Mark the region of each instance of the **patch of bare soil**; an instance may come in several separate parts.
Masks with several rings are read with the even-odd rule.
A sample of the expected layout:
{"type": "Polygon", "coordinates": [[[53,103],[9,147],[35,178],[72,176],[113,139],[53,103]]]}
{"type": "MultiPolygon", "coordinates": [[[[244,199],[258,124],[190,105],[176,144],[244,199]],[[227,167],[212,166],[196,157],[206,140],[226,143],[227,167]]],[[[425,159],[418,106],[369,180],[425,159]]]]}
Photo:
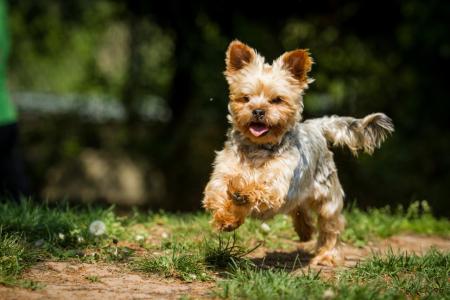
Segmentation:
{"type": "MultiPolygon", "coordinates": [[[[34,291],[26,289],[0,286],[0,299],[81,299],[177,299],[184,295],[194,298],[208,298],[210,290],[215,286],[214,282],[200,282],[188,283],[177,280],[171,280],[130,271],[126,266],[106,264],[94,264],[63,262],[43,262],[33,267],[24,274],[24,279],[29,279],[44,284],[44,288],[34,291]]],[[[450,240],[445,238],[414,235],[398,235],[390,238],[372,243],[362,248],[358,248],[343,244],[343,250],[345,258],[345,267],[352,267],[358,262],[369,256],[375,251],[386,252],[390,247],[395,252],[404,252],[421,254],[433,247],[445,251],[450,251],[450,240]]],[[[252,255],[252,259],[259,265],[263,267],[271,267],[278,266],[296,272],[307,267],[310,257],[308,253],[301,250],[289,251],[275,251],[269,252],[262,249],[252,255]]],[[[333,275],[334,268],[323,267],[321,275],[328,276],[333,275]]]]}
{"type": "MultiPolygon", "coordinates": [[[[398,235],[382,240],[372,242],[363,247],[356,247],[345,244],[341,245],[342,252],[345,259],[343,266],[340,268],[349,268],[353,267],[359,262],[376,253],[385,253],[391,250],[395,253],[415,253],[420,255],[428,251],[433,247],[442,251],[450,251],[450,239],[433,236],[427,236],[411,234],[398,235]]],[[[252,260],[258,265],[264,268],[278,267],[296,273],[300,273],[308,268],[321,270],[321,275],[327,277],[333,275],[337,267],[317,266],[310,266],[309,263],[312,257],[310,253],[303,249],[311,247],[305,247],[300,245],[295,251],[266,251],[263,249],[252,255],[252,260]]]]}
{"type": "Polygon", "coordinates": [[[13,288],[0,286],[0,299],[71,299],[94,299],[98,300],[103,299],[178,299],[185,294],[195,298],[206,298],[210,288],[215,284],[198,282],[189,283],[178,280],[173,280],[132,272],[125,266],[105,264],[96,264],[61,262],[44,262],[33,267],[24,275],[24,279],[29,279],[44,284],[44,288],[35,291],[19,288],[13,288]]]}

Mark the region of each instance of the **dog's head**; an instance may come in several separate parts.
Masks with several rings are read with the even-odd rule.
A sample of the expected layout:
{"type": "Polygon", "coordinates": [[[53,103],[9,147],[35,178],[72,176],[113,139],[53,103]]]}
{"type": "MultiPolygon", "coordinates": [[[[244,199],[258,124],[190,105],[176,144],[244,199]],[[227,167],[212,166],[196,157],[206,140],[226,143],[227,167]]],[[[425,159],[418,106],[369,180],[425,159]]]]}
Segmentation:
{"type": "Polygon", "coordinates": [[[284,53],[270,65],[265,62],[264,57],[260,56],[254,49],[236,40],[230,43],[226,53],[226,69],[224,73],[229,85],[230,96],[229,109],[230,114],[229,118],[235,128],[255,144],[274,144],[279,142],[284,134],[300,119],[303,109],[302,94],[312,80],[307,75],[313,62],[307,50],[301,49],[284,53]]]}

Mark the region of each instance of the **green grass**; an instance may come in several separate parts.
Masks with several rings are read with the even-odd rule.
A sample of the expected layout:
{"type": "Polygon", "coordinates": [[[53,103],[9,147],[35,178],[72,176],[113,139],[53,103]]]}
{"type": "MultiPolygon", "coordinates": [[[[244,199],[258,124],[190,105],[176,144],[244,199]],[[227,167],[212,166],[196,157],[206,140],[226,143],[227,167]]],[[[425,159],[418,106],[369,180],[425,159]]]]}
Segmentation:
{"type": "Polygon", "coordinates": [[[404,293],[412,297],[441,297],[450,296],[450,284],[449,280],[450,272],[450,252],[443,253],[433,249],[423,256],[408,253],[394,254],[391,250],[385,255],[376,254],[369,260],[359,265],[354,269],[343,274],[342,279],[351,283],[379,286],[388,291],[399,293],[404,293]]]}
{"type": "Polygon", "coordinates": [[[212,268],[222,269],[226,269],[232,267],[240,266],[244,266],[250,262],[244,257],[249,254],[261,245],[259,244],[250,249],[247,249],[241,245],[236,244],[238,243],[235,233],[231,236],[225,237],[221,235],[218,235],[214,238],[209,239],[205,239],[203,245],[203,256],[204,262],[208,266],[212,268]]]}
{"type": "Polygon", "coordinates": [[[36,288],[31,281],[23,281],[17,280],[17,276],[20,275],[23,270],[34,263],[39,259],[39,253],[36,251],[31,249],[25,244],[20,235],[16,236],[5,233],[0,229],[0,283],[7,285],[18,285],[36,288]]]}
{"type": "Polygon", "coordinates": [[[295,277],[286,270],[266,270],[251,268],[237,269],[229,274],[229,278],[219,283],[219,288],[215,292],[215,296],[226,299],[353,299],[404,299],[409,298],[448,299],[450,292],[449,274],[450,270],[450,254],[432,250],[423,256],[405,253],[401,254],[388,253],[384,256],[375,256],[351,269],[339,272],[336,279],[330,280],[323,279],[318,272],[309,271],[295,277]]]}
{"type": "Polygon", "coordinates": [[[166,253],[160,256],[156,255],[152,255],[148,257],[140,259],[134,263],[134,269],[139,271],[158,274],[167,277],[175,277],[186,281],[201,280],[207,280],[209,277],[204,266],[199,258],[192,254],[184,254],[173,251],[170,253],[166,253]]]}
{"type": "Polygon", "coordinates": [[[12,234],[21,234],[26,241],[31,242],[43,241],[43,246],[48,245],[52,247],[65,248],[74,248],[99,242],[100,238],[90,235],[87,229],[90,223],[95,220],[102,220],[106,225],[110,236],[122,236],[124,229],[119,219],[113,212],[113,207],[106,209],[88,207],[71,207],[67,204],[59,204],[51,207],[45,204],[37,205],[29,201],[24,201],[19,204],[8,202],[0,204],[0,224],[2,224],[4,232],[12,234]]]}
{"type": "MultiPolygon", "coordinates": [[[[71,207],[66,204],[62,204],[50,206],[45,204],[35,204],[30,201],[24,201],[20,203],[6,202],[0,203],[0,283],[21,286],[33,289],[42,287],[30,281],[19,280],[22,271],[39,260],[48,259],[59,259],[63,260],[76,258],[87,260],[111,259],[113,255],[113,247],[109,245],[112,238],[116,236],[123,237],[125,228],[120,218],[115,215],[112,208],[106,209],[87,207],[71,207]],[[88,228],[90,223],[95,220],[102,220],[106,225],[108,234],[97,236],[90,234],[88,228]],[[91,250],[95,253],[92,257],[85,254],[91,250]]],[[[118,256],[123,256],[120,250],[118,256]]]]}
{"type": "Polygon", "coordinates": [[[385,238],[403,232],[408,232],[422,234],[446,236],[450,236],[450,227],[448,219],[438,219],[433,216],[430,208],[426,201],[417,201],[412,203],[409,207],[405,209],[399,205],[395,211],[389,207],[369,209],[367,212],[361,210],[354,205],[345,211],[346,220],[347,222],[346,229],[342,236],[343,240],[352,244],[363,245],[368,241],[375,238],[385,238]]]}
{"type": "Polygon", "coordinates": [[[328,286],[320,280],[319,273],[310,271],[300,276],[292,276],[287,270],[271,269],[258,269],[250,267],[246,268],[238,268],[229,273],[229,279],[219,282],[219,289],[215,291],[215,296],[220,298],[233,299],[237,298],[246,299],[307,299],[314,295],[320,297],[328,286]]]}
{"type": "Polygon", "coordinates": [[[200,244],[184,243],[179,243],[172,241],[164,241],[161,245],[162,253],[152,254],[134,261],[132,265],[134,269],[143,272],[160,274],[166,277],[176,277],[186,281],[211,279],[211,271],[218,271],[240,266],[243,267],[252,264],[244,256],[254,251],[257,247],[251,249],[247,249],[241,245],[239,245],[235,234],[226,236],[218,234],[204,239],[200,244]]]}
{"type": "MultiPolygon", "coordinates": [[[[295,276],[288,270],[258,268],[246,256],[260,246],[269,251],[273,250],[291,252],[296,250],[297,236],[288,217],[280,215],[267,222],[270,229],[262,228],[259,220],[249,220],[234,233],[216,234],[209,224],[210,216],[205,213],[176,214],[163,212],[142,212],[135,210],[124,216],[116,215],[114,207],[76,206],[65,204],[52,205],[40,204],[25,201],[19,204],[0,202],[0,283],[36,289],[43,286],[36,283],[19,279],[24,270],[39,260],[69,260],[93,263],[100,261],[107,263],[126,265],[131,270],[189,281],[219,281],[219,287],[215,291],[215,296],[225,298],[292,299],[321,299],[325,298],[352,299],[362,299],[443,298],[450,293],[447,280],[449,272],[448,254],[433,251],[423,257],[412,255],[397,255],[377,256],[353,269],[341,272],[332,280],[323,280],[318,274],[311,271],[295,276]],[[105,224],[105,233],[98,236],[92,234],[89,229],[90,224],[97,219],[105,224]]],[[[445,219],[437,219],[433,217],[426,202],[416,202],[406,209],[398,208],[394,210],[389,208],[371,209],[365,212],[353,206],[345,211],[347,226],[341,238],[347,243],[360,246],[373,239],[382,238],[404,232],[439,235],[450,237],[450,222],[445,219]]],[[[95,277],[87,276],[86,280],[97,282],[95,277]]]]}
{"type": "Polygon", "coordinates": [[[156,254],[150,254],[143,258],[139,258],[132,264],[134,269],[140,271],[150,273],[154,273],[168,277],[176,277],[186,281],[201,280],[207,280],[209,277],[207,273],[206,267],[199,252],[197,251],[188,251],[187,247],[182,244],[172,243],[170,246],[163,250],[162,253],[156,254]]]}

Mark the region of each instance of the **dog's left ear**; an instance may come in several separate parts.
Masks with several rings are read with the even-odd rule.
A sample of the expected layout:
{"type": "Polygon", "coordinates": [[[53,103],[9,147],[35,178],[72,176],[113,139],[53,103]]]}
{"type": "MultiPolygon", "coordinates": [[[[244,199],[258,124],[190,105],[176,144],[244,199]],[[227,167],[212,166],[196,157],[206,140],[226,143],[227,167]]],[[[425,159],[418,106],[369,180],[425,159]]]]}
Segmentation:
{"type": "Polygon", "coordinates": [[[243,43],[237,40],[235,40],[230,43],[226,52],[226,60],[225,58],[226,66],[226,72],[231,73],[239,70],[243,68],[254,60],[256,56],[255,50],[243,43]]]}
{"type": "Polygon", "coordinates": [[[308,79],[307,75],[311,70],[312,65],[313,61],[307,49],[300,49],[284,53],[280,58],[282,62],[282,66],[286,69],[292,74],[294,78],[301,82],[307,83],[308,79]]]}

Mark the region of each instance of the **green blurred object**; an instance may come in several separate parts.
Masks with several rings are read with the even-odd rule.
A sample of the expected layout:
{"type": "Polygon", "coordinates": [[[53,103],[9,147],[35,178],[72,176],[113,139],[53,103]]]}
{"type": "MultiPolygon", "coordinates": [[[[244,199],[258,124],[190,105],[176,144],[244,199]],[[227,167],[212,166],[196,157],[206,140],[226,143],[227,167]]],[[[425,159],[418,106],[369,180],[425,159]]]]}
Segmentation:
{"type": "Polygon", "coordinates": [[[7,21],[7,9],[6,4],[4,0],[0,0],[0,125],[3,125],[13,123],[16,121],[17,117],[16,111],[9,97],[6,85],[6,66],[9,49],[9,39],[7,21]]]}
{"type": "MultiPolygon", "coordinates": [[[[209,177],[215,150],[222,149],[228,124],[226,119],[228,100],[227,86],[223,75],[224,53],[229,42],[236,38],[258,49],[270,62],[284,51],[308,47],[315,61],[311,75],[315,81],[305,95],[305,119],[335,114],[359,117],[372,112],[384,112],[394,120],[397,132],[371,157],[362,155],[355,161],[347,151],[334,150],[340,179],[346,190],[348,203],[356,200],[361,208],[401,204],[406,206],[412,201],[427,200],[440,216],[450,215],[450,141],[448,119],[450,92],[447,75],[450,62],[450,27],[448,23],[450,1],[439,0],[367,1],[286,1],[271,5],[259,5],[257,14],[252,1],[177,1],[122,1],[104,0],[82,1],[32,1],[0,0],[7,8],[7,18],[0,16],[0,32],[4,29],[2,21],[8,21],[11,46],[8,61],[7,83],[13,106],[18,112],[21,132],[20,139],[31,180],[38,195],[47,199],[47,191],[58,191],[53,199],[67,198],[79,200],[86,195],[87,200],[109,200],[99,187],[120,175],[129,181],[128,175],[112,171],[94,181],[83,166],[91,166],[90,156],[106,166],[136,166],[150,196],[142,198],[152,207],[178,211],[200,209],[203,188],[209,177]]],[[[105,191],[109,192],[120,185],[112,184],[105,191]]],[[[125,194],[114,192],[122,200],[125,194]]]]}

